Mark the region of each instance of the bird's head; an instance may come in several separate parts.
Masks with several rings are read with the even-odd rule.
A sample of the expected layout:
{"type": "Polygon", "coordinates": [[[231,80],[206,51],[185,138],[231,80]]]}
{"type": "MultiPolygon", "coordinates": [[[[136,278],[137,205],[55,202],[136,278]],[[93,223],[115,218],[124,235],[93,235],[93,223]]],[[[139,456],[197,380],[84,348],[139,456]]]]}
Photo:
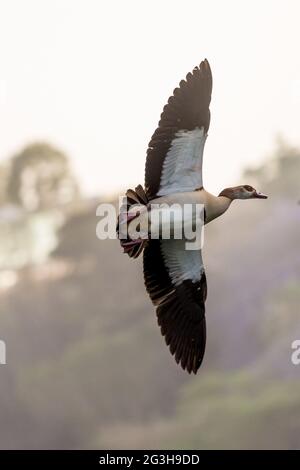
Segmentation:
{"type": "Polygon", "coordinates": [[[239,199],[266,199],[269,197],[268,196],[262,193],[257,191],[256,189],[249,185],[240,185],[242,186],[238,186],[224,189],[219,195],[220,196],[224,196],[232,200],[239,199]]]}

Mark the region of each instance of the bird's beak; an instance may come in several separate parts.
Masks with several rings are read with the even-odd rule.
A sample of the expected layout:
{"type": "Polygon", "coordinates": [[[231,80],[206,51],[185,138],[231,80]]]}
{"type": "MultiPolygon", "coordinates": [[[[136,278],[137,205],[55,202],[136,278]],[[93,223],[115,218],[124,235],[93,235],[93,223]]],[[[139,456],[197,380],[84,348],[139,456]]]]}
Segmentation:
{"type": "Polygon", "coordinates": [[[253,197],[256,198],[263,199],[267,199],[268,197],[268,196],[260,192],[256,191],[253,197]]]}

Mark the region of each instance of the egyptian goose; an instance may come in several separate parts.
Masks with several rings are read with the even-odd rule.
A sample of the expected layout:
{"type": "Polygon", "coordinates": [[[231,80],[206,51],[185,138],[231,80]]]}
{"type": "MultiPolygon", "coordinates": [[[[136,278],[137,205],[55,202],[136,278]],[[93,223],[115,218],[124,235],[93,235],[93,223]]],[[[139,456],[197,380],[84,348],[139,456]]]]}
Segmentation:
{"type": "Polygon", "coordinates": [[[144,278],[146,289],[156,309],[159,326],[171,353],[183,369],[196,374],[203,360],[206,342],[205,302],[207,294],[206,277],[200,249],[187,251],[184,239],[153,239],[148,236],[130,237],[130,226],[139,216],[139,230],[146,228],[152,213],[151,205],[159,203],[194,203],[204,204],[205,224],[222,215],[235,199],[264,199],[268,196],[256,191],[252,186],[245,185],[224,189],[217,197],[203,189],[202,174],[203,151],[210,122],[210,106],[212,87],[212,73],[208,62],[205,58],[179,85],[174,91],[163,110],[159,124],[151,139],[148,147],[145,171],[145,191],[140,185],[134,190],[127,190],[125,217],[124,212],[120,212],[117,229],[124,252],[135,259],[143,250],[144,278]],[[125,225],[128,230],[126,238],[121,239],[119,229],[125,225]],[[139,211],[132,212],[131,207],[139,206],[139,211]]]}

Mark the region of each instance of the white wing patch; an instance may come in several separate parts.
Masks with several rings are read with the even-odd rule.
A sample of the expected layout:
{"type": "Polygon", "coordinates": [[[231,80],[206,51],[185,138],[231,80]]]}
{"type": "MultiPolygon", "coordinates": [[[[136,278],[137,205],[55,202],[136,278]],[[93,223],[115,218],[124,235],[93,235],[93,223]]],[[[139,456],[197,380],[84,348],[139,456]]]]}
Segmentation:
{"type": "Polygon", "coordinates": [[[202,177],[202,166],[204,145],[207,137],[203,128],[197,128],[191,131],[187,131],[181,130],[177,132],[164,161],[162,171],[159,191],[156,195],[161,196],[178,192],[185,192],[192,191],[203,186],[202,177]]]}
{"type": "Polygon", "coordinates": [[[174,286],[180,285],[185,280],[191,280],[192,282],[196,282],[200,280],[204,271],[203,261],[202,259],[201,250],[185,250],[185,244],[186,240],[177,240],[172,239],[168,240],[161,240],[161,249],[163,258],[170,277],[174,286]]]}

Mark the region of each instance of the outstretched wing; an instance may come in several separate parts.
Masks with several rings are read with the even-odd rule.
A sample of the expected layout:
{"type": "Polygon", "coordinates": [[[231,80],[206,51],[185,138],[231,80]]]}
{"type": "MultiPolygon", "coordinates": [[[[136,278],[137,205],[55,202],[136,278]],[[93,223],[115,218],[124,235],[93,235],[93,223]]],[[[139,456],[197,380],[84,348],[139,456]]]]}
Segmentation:
{"type": "Polygon", "coordinates": [[[147,291],[153,303],[157,308],[157,317],[159,326],[172,355],[174,355],[176,362],[181,364],[182,368],[188,371],[196,373],[202,362],[205,350],[206,338],[205,303],[207,292],[206,278],[200,250],[185,250],[185,240],[150,240],[144,251],[144,278],[147,291]]]}
{"type": "Polygon", "coordinates": [[[149,199],[176,192],[191,191],[202,187],[202,160],[204,146],[210,121],[209,105],[211,100],[212,84],[212,75],[208,61],[204,60],[199,67],[194,68],[193,72],[187,75],[186,80],[182,80],[169,99],[161,115],[159,126],[154,133],[148,146],[145,173],[145,189],[149,199]]]}

